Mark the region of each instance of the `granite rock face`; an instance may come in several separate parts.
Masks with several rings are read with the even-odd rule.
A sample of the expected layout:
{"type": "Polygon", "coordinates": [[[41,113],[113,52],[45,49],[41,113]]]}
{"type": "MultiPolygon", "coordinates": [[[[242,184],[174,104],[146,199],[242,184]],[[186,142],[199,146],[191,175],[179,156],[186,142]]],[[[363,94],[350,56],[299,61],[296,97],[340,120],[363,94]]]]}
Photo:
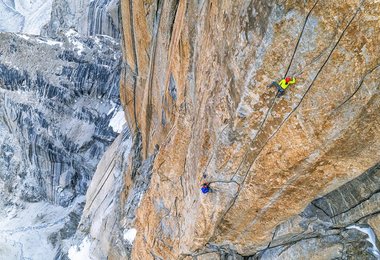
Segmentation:
{"type": "MultiPolygon", "coordinates": [[[[189,259],[208,253],[211,260],[224,247],[240,256],[250,256],[262,251],[270,245],[277,226],[298,214],[314,199],[322,196],[360,175],[379,161],[380,135],[379,121],[380,21],[377,15],[380,5],[379,1],[293,1],[289,0],[279,1],[130,1],[122,2],[125,69],[122,80],[121,99],[126,106],[127,120],[135,135],[141,135],[141,144],[138,149],[142,162],[156,153],[149,186],[133,218],[133,226],[137,231],[131,255],[133,259],[189,259]],[[276,97],[276,89],[266,88],[272,82],[288,75],[297,77],[297,84],[290,87],[281,98],[276,97]],[[212,193],[204,195],[199,191],[203,180],[211,182],[212,193]]],[[[330,243],[328,250],[332,258],[342,251],[342,244],[330,243]]],[[[327,244],[317,238],[302,243],[311,243],[315,251],[327,244]]],[[[340,231],[332,240],[358,233],[358,229],[340,231]]],[[[120,197],[127,197],[134,192],[131,185],[126,185],[120,197]]],[[[109,255],[120,255],[119,248],[109,249],[109,255]]],[[[122,213],[120,223],[127,223],[131,219],[122,213]]],[[[126,174],[133,176],[135,167],[131,167],[126,174]]],[[[121,206],[128,209],[129,205],[125,203],[121,206]]],[[[324,257],[315,253],[316,259],[324,257]]]]}
{"type": "Polygon", "coordinates": [[[125,120],[119,97],[119,82],[121,66],[119,1],[112,0],[82,1],[50,0],[46,1],[0,0],[0,58],[0,203],[2,211],[0,215],[0,259],[67,259],[67,249],[71,244],[84,208],[84,196],[103,153],[121,131],[125,120]]]}
{"type": "Polygon", "coordinates": [[[299,214],[292,217],[275,228],[271,241],[266,248],[253,255],[244,257],[228,247],[209,247],[207,253],[195,256],[195,259],[246,259],[250,260],[261,259],[380,259],[379,231],[380,203],[379,197],[380,185],[380,165],[377,164],[358,177],[324,196],[313,201],[299,214]]]}
{"type": "MultiPolygon", "coordinates": [[[[88,241],[90,255],[94,259],[126,259],[130,257],[133,243],[136,233],[134,222],[136,211],[141,204],[142,198],[144,194],[149,187],[149,182],[152,175],[152,169],[155,153],[141,163],[140,158],[136,158],[132,147],[136,148],[141,147],[141,142],[138,135],[132,140],[131,135],[126,128],[117,138],[104,155],[99,164],[86,195],[86,203],[76,237],[80,241],[88,241]],[[125,196],[120,196],[127,187],[131,192],[125,196]],[[124,175],[129,170],[135,174],[131,175],[124,175]]],[[[69,257],[71,252],[78,253],[75,246],[69,248],[69,257]]]]}
{"type": "Polygon", "coordinates": [[[291,258],[300,259],[380,259],[380,244],[378,238],[380,238],[379,226],[380,208],[380,165],[377,164],[360,176],[326,195],[311,202],[302,213],[293,217],[276,227],[271,241],[267,248],[259,252],[250,259],[287,259],[291,258]]]}
{"type": "MultiPolygon", "coordinates": [[[[380,202],[379,198],[380,184],[380,165],[376,164],[358,177],[326,195],[311,202],[301,213],[290,218],[276,227],[270,242],[265,249],[257,251],[254,255],[243,256],[229,246],[220,246],[213,244],[208,244],[203,251],[193,255],[190,259],[205,260],[213,260],[218,259],[227,260],[290,259],[378,259],[380,255],[380,244],[379,240],[380,234],[379,224],[380,216],[380,202]]],[[[111,201],[113,210],[106,210],[107,214],[97,214],[97,211],[103,211],[109,200],[116,200],[118,192],[111,192],[112,196],[106,196],[107,192],[121,189],[120,181],[110,181],[99,172],[104,172],[104,165],[121,179],[119,172],[125,170],[121,167],[115,167],[120,160],[115,154],[115,147],[119,151],[125,149],[124,160],[127,158],[131,148],[130,139],[127,147],[120,146],[120,136],[115,142],[117,146],[113,145],[101,163],[94,180],[98,177],[107,180],[100,186],[97,181],[93,182],[89,190],[95,189],[88,193],[87,201],[97,201],[85,210],[86,221],[82,221],[81,230],[85,231],[87,227],[92,225],[90,232],[84,232],[91,237],[99,239],[94,240],[90,249],[96,259],[103,259],[107,256],[111,259],[129,259],[132,247],[122,235],[133,227],[133,216],[129,210],[129,224],[121,222],[122,211],[111,201]],[[119,221],[109,223],[110,219],[119,221]],[[101,232],[95,233],[100,228],[101,232]],[[100,226],[99,217],[102,222],[100,226]]],[[[130,189],[134,191],[129,196],[141,199],[144,189],[137,185],[130,189]],[[139,196],[135,196],[137,191],[141,191],[139,196]]],[[[170,232],[169,227],[163,226],[161,232],[170,232]]],[[[148,181],[151,176],[139,175],[148,181]]],[[[135,209],[136,204],[132,207],[128,206],[128,209],[135,209]]],[[[110,180],[115,180],[111,174],[110,180]]],[[[125,205],[131,205],[130,201],[125,205]]],[[[155,207],[159,207],[159,203],[155,207]]]]}

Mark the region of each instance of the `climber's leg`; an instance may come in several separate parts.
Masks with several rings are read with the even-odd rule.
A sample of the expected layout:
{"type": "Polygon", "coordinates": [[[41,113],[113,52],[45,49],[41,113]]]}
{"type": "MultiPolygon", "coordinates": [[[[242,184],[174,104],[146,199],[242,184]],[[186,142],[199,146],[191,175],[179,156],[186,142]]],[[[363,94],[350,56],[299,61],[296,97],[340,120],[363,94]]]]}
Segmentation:
{"type": "Polygon", "coordinates": [[[278,87],[278,92],[277,96],[280,97],[283,95],[284,95],[285,90],[280,87],[279,89],[278,87]]]}

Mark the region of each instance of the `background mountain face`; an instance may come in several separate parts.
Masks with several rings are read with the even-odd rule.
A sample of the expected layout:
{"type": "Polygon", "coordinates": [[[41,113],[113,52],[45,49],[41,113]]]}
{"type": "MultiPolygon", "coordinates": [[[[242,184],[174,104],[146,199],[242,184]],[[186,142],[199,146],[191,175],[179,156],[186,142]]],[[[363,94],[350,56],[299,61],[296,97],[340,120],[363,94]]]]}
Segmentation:
{"type": "Polygon", "coordinates": [[[2,146],[0,158],[1,202],[4,209],[0,221],[0,253],[10,259],[27,258],[74,259],[376,259],[380,257],[378,236],[380,231],[379,109],[380,49],[380,2],[373,0],[329,1],[325,0],[301,1],[281,0],[259,1],[228,1],[128,0],[119,2],[111,0],[79,1],[64,0],[27,2],[0,0],[1,16],[0,21],[1,38],[0,57],[0,141],[2,146]],[[286,76],[295,76],[298,80],[279,98],[269,84],[286,76]],[[211,182],[212,193],[204,195],[199,191],[202,181],[211,182]]]}
{"type": "Polygon", "coordinates": [[[79,0],[77,1],[67,0],[0,0],[0,11],[2,15],[0,18],[0,32],[21,32],[27,34],[40,35],[56,37],[59,32],[74,27],[82,35],[88,36],[98,34],[107,35],[116,38],[120,37],[120,21],[119,17],[120,8],[119,1],[113,0],[79,0]]]}
{"type": "Polygon", "coordinates": [[[84,197],[90,181],[103,154],[121,130],[123,114],[119,96],[120,72],[122,67],[119,37],[118,4],[107,1],[78,2],[74,1],[1,1],[2,14],[0,40],[0,144],[1,148],[0,165],[0,200],[2,211],[0,218],[0,258],[8,259],[41,258],[53,259],[66,240],[73,236],[78,225],[84,204],[84,197]]]}
{"type": "Polygon", "coordinates": [[[52,8],[52,4],[53,0],[34,0],[30,1],[20,0],[0,0],[0,11],[1,15],[0,20],[0,32],[22,32],[32,34],[40,34],[41,28],[49,21],[52,8]]]}

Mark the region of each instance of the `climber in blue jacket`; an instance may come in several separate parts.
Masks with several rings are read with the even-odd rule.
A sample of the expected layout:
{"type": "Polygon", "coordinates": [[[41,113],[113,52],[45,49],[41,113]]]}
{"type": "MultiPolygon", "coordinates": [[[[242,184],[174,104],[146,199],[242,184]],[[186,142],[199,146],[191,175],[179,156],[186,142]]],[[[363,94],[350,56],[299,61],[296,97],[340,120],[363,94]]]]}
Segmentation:
{"type": "Polygon", "coordinates": [[[205,181],[202,185],[201,189],[202,193],[206,194],[207,193],[211,191],[210,184],[206,182],[205,181]]]}

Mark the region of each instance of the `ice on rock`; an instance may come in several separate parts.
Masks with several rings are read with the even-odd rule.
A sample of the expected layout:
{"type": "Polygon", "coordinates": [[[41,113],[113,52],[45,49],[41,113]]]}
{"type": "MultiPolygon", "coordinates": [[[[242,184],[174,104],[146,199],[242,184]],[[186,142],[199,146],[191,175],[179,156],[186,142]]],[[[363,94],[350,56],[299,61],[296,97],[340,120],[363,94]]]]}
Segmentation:
{"type": "Polygon", "coordinates": [[[86,237],[79,246],[73,246],[69,249],[68,254],[69,259],[72,260],[90,260],[90,253],[91,241],[86,237]]]}
{"type": "Polygon", "coordinates": [[[133,242],[135,239],[137,232],[138,231],[134,228],[130,228],[132,229],[124,230],[123,238],[131,244],[133,244],[133,242]]]}
{"type": "Polygon", "coordinates": [[[124,111],[121,109],[116,113],[110,121],[109,126],[111,126],[114,132],[119,133],[123,130],[123,126],[124,126],[126,122],[125,117],[124,111]]]}

